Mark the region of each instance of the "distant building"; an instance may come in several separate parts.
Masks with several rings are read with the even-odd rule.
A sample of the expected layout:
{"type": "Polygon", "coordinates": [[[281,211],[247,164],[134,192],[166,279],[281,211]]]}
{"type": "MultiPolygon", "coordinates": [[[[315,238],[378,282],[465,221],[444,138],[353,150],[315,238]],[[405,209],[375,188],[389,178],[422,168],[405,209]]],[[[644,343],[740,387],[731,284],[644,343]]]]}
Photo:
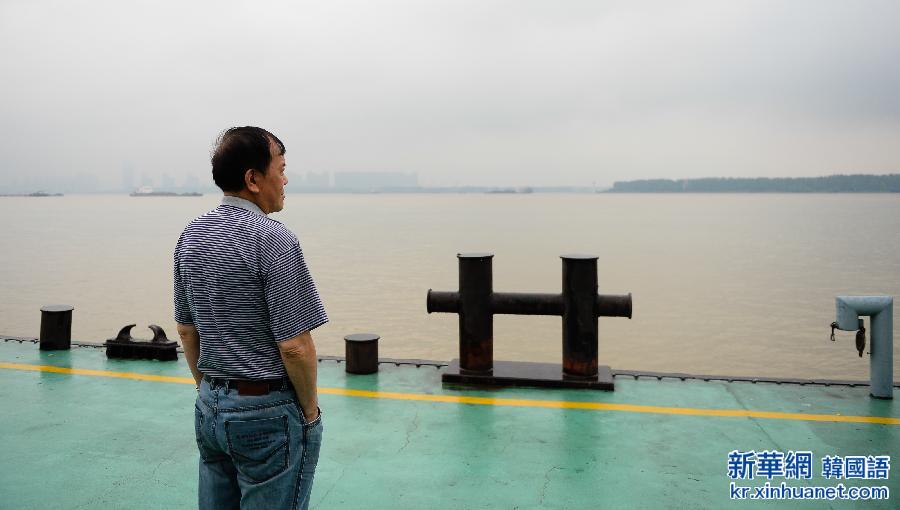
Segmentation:
{"type": "Polygon", "coordinates": [[[185,177],[183,187],[190,191],[195,191],[200,188],[200,184],[197,176],[193,175],[189,175],[185,177]]]}
{"type": "Polygon", "coordinates": [[[129,164],[125,164],[121,170],[121,174],[122,190],[132,191],[135,187],[134,168],[129,164]]]}
{"type": "Polygon", "coordinates": [[[390,188],[409,188],[418,186],[417,173],[387,172],[336,172],[334,176],[334,187],[340,189],[363,190],[368,190],[390,188]]]}
{"type": "Polygon", "coordinates": [[[331,186],[330,172],[307,172],[304,185],[310,188],[327,188],[331,186]]]}

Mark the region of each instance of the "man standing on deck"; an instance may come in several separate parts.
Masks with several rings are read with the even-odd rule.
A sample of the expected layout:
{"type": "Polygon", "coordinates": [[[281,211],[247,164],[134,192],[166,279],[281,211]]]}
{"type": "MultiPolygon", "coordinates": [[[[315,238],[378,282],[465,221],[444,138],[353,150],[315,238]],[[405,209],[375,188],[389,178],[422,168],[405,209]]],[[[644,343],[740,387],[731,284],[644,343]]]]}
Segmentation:
{"type": "Polygon", "coordinates": [[[284,207],[285,147],[277,137],[260,127],[241,127],[228,129],[218,139],[212,159],[213,180],[225,192],[220,206],[190,222],[179,238],[174,252],[174,292],[175,318],[186,358],[199,390],[195,408],[195,432],[200,455],[199,478],[199,509],[307,509],[323,431],[316,386],[317,355],[310,331],[328,321],[296,236],[278,221],[265,216],[284,207]]]}

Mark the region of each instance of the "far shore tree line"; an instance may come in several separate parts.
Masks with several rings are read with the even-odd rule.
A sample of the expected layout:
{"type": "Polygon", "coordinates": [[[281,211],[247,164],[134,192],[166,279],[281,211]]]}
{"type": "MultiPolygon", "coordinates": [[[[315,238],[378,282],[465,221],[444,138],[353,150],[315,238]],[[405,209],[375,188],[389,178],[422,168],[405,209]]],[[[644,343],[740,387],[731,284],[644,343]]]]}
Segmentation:
{"type": "Polygon", "coordinates": [[[607,192],[629,192],[682,193],[726,192],[750,192],[769,193],[774,192],[797,193],[846,193],[850,192],[873,193],[883,192],[892,193],[900,192],[900,174],[876,175],[856,174],[858,175],[838,175],[804,178],[707,178],[674,180],[660,179],[625,181],[617,181],[607,192]]]}

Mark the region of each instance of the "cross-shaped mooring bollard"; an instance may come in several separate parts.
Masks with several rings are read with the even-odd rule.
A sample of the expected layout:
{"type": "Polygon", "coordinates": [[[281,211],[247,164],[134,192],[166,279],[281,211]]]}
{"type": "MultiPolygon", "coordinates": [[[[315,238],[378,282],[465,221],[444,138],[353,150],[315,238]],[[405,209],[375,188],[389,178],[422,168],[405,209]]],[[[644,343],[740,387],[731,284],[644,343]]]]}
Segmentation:
{"type": "Polygon", "coordinates": [[[632,317],[632,295],[598,295],[597,290],[597,257],[588,255],[562,255],[562,294],[492,292],[492,254],[484,253],[459,254],[459,292],[427,291],[427,312],[459,313],[459,336],[460,358],[452,360],[442,378],[444,382],[586,388],[613,390],[614,385],[610,367],[598,365],[598,316],[632,317]],[[493,361],[493,318],[494,314],[540,315],[562,315],[563,364],[557,364],[499,361],[493,361]]]}

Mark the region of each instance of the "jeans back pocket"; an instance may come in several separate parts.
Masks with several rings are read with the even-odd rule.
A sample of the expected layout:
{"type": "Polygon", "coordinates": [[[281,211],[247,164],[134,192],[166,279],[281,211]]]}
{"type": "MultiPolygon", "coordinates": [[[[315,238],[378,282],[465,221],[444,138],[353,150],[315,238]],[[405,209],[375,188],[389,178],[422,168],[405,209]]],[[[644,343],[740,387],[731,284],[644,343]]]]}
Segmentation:
{"type": "Polygon", "coordinates": [[[233,420],[225,421],[225,428],[229,451],[235,466],[240,473],[253,482],[258,483],[264,482],[281,473],[287,468],[289,459],[289,443],[288,416],[277,416],[277,417],[243,420],[233,420]]]}

